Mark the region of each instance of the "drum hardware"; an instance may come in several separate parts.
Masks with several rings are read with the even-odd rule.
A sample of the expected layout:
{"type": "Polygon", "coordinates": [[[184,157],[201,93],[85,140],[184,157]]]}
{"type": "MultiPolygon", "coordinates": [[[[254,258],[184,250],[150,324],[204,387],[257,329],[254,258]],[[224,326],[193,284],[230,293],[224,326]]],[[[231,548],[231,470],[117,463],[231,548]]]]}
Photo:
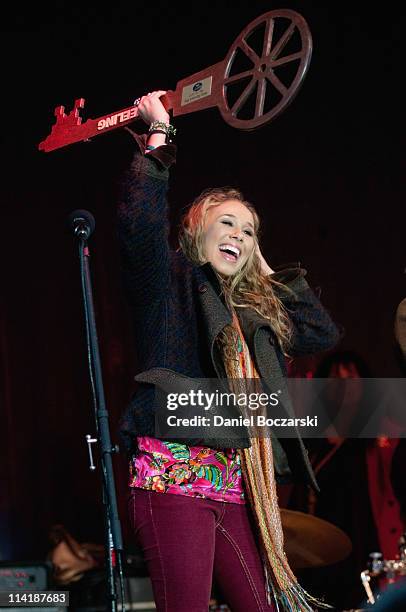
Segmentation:
{"type": "Polygon", "coordinates": [[[360,573],[360,578],[366,592],[368,603],[374,605],[380,595],[375,595],[371,586],[371,578],[383,578],[388,586],[395,583],[399,577],[406,576],[406,533],[403,533],[398,542],[399,559],[383,559],[382,553],[378,552],[370,553],[369,557],[368,568],[360,573]]]}

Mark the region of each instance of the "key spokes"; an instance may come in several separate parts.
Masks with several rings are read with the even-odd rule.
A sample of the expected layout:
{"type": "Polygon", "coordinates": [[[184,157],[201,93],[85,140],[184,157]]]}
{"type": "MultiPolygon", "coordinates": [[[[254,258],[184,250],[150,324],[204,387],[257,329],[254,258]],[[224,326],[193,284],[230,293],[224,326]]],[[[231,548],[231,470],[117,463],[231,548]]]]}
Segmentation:
{"type": "Polygon", "coordinates": [[[223,99],[225,103],[220,109],[225,120],[234,127],[241,129],[254,129],[276,117],[293,100],[307,71],[311,59],[312,45],[311,35],[305,20],[296,12],[288,10],[279,10],[267,13],[249,24],[234,42],[226,58],[223,99]],[[252,68],[238,71],[238,64],[242,54],[246,63],[250,61],[252,68]]]}

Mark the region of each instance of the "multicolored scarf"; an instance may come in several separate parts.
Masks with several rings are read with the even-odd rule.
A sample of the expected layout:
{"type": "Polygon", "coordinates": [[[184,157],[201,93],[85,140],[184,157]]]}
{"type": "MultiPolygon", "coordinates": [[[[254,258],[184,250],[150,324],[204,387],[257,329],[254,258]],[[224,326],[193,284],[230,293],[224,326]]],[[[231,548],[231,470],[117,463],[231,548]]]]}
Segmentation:
{"type": "MultiPolygon", "coordinates": [[[[257,435],[254,428],[249,428],[251,447],[239,450],[246,491],[259,529],[264,565],[267,598],[269,605],[273,602],[277,611],[300,612],[312,612],[315,607],[331,608],[309,595],[299,584],[290,566],[284,550],[284,539],[275,480],[271,436],[257,435]]],[[[239,394],[247,391],[246,379],[250,381],[249,385],[260,386],[259,377],[243,335],[236,314],[233,313],[233,325],[224,331],[220,342],[224,364],[229,383],[234,393],[239,394]]]]}

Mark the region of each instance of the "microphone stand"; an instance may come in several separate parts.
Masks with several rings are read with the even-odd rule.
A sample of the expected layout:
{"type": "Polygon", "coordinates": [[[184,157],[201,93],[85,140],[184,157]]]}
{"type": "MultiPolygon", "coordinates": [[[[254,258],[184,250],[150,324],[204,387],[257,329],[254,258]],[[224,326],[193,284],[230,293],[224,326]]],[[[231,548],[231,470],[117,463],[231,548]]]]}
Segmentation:
{"type": "MultiPolygon", "coordinates": [[[[115,576],[115,572],[117,568],[121,588],[122,610],[125,610],[125,605],[123,571],[123,548],[121,526],[118,511],[112,460],[112,454],[118,452],[118,446],[112,446],[110,435],[107,411],[103,386],[102,373],[95,318],[91,279],[89,265],[89,249],[87,245],[87,240],[95,225],[93,216],[87,211],[74,211],[70,216],[75,235],[78,240],[81,273],[82,293],[85,317],[89,368],[96,421],[96,429],[101,452],[101,458],[103,489],[103,501],[105,525],[106,565],[107,574],[108,611],[117,612],[117,590],[115,576]]],[[[90,470],[96,469],[93,461],[91,445],[98,440],[88,435],[87,439],[90,461],[90,470]]]]}

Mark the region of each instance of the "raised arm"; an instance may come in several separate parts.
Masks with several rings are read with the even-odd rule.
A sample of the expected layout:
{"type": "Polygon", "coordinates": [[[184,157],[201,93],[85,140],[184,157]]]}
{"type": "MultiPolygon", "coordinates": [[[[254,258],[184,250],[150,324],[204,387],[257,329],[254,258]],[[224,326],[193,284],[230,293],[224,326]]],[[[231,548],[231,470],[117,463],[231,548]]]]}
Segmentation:
{"type": "MultiPolygon", "coordinates": [[[[165,144],[165,134],[154,133],[146,140],[135,135],[139,150],[135,155],[132,163],[122,182],[120,202],[118,208],[118,231],[125,284],[135,310],[143,309],[166,296],[169,284],[169,250],[168,237],[169,231],[166,196],[170,166],[175,160],[175,145],[165,144]]],[[[159,91],[142,98],[138,106],[140,114],[147,124],[157,121],[169,123],[169,117],[159,99],[165,92],[159,91]]]]}

